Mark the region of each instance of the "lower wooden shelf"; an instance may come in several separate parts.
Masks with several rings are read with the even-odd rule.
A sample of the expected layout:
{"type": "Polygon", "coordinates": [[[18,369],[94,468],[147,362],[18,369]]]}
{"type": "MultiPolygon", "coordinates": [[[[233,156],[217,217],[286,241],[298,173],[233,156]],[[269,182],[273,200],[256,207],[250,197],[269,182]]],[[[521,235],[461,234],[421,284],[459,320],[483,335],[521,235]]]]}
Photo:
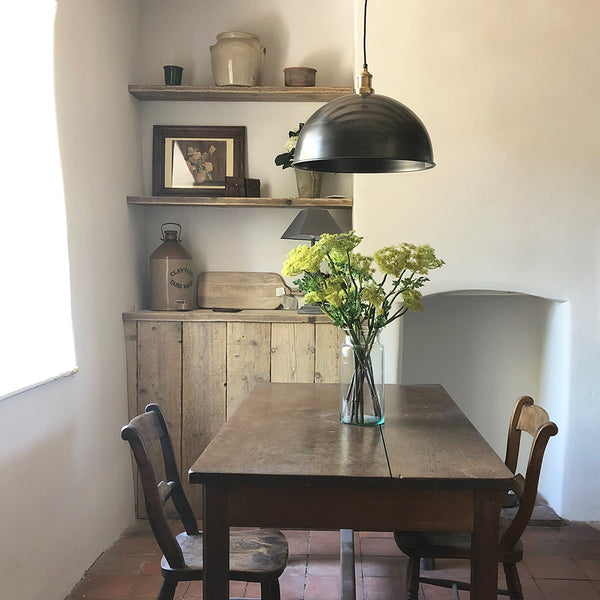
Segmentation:
{"type": "Polygon", "coordinates": [[[127,204],[132,205],[173,206],[204,206],[227,207],[249,207],[292,208],[318,207],[323,208],[351,208],[353,204],[352,198],[345,197],[311,198],[276,198],[264,197],[260,198],[244,197],[216,197],[194,196],[127,196],[127,204]]]}

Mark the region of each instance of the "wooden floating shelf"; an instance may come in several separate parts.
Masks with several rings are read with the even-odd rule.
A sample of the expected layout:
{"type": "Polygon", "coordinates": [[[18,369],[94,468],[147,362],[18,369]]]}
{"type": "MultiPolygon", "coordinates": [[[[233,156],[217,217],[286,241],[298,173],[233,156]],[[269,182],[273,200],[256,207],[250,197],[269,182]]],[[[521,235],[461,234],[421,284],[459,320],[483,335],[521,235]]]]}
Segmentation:
{"type": "Polygon", "coordinates": [[[128,89],[130,94],[140,100],[167,101],[247,101],[270,102],[326,102],[342,96],[354,93],[353,87],[295,87],[273,86],[257,86],[253,87],[235,86],[175,86],[153,85],[129,85],[128,89]]]}
{"type": "Polygon", "coordinates": [[[332,208],[351,208],[353,204],[353,199],[348,197],[314,198],[291,198],[223,197],[171,196],[127,196],[127,204],[132,205],[173,206],[203,206],[226,207],[256,207],[279,208],[305,208],[309,207],[332,208]]]}

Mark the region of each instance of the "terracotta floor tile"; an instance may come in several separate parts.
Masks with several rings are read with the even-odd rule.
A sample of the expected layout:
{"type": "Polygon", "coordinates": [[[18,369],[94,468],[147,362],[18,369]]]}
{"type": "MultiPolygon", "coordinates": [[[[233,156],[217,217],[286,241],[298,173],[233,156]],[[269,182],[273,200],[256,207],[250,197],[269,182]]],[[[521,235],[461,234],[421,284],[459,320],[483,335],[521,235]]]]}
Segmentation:
{"type": "Polygon", "coordinates": [[[596,539],[564,540],[563,544],[567,552],[575,559],[583,559],[600,560],[600,538],[596,539]]]}
{"type": "Polygon", "coordinates": [[[323,577],[307,575],[306,579],[304,600],[339,600],[340,592],[340,584],[339,577],[323,577]]]}
{"type": "Polygon", "coordinates": [[[290,530],[283,530],[282,532],[285,536],[288,542],[289,551],[289,555],[302,554],[308,555],[310,539],[310,531],[290,530]]]}
{"type": "Polygon", "coordinates": [[[312,531],[310,534],[310,555],[316,554],[339,555],[340,547],[340,535],[339,531],[312,531]]]}
{"type": "Polygon", "coordinates": [[[600,560],[586,559],[575,559],[575,562],[580,569],[585,573],[588,578],[592,580],[596,580],[600,581],[600,560]]]}
{"type": "Polygon", "coordinates": [[[284,574],[299,576],[304,577],[306,573],[308,560],[308,555],[304,556],[294,555],[289,557],[287,562],[286,567],[284,574]]]}
{"type": "MultiPolygon", "coordinates": [[[[524,536],[525,558],[518,566],[526,600],[554,600],[567,598],[575,600],[600,600],[600,532],[584,524],[569,524],[562,527],[529,527],[524,536]]],[[[162,581],[160,573],[160,554],[146,521],[136,521],[119,540],[96,561],[87,574],[71,593],[67,600],[155,600],[162,581]]],[[[290,547],[290,559],[280,581],[282,600],[339,600],[339,532],[285,530],[290,547]]],[[[401,599],[405,597],[405,575],[407,559],[397,551],[391,532],[361,532],[355,534],[357,598],[361,600],[401,599]]],[[[469,562],[437,559],[434,571],[422,571],[422,576],[468,581],[470,571],[469,562]]],[[[177,589],[176,600],[202,600],[202,582],[181,582],[177,589]]],[[[259,587],[245,582],[231,582],[230,595],[238,597],[260,597],[259,587]]],[[[450,590],[422,584],[419,600],[450,600],[450,590]]],[[[499,564],[499,586],[506,587],[503,572],[499,564]]],[[[461,600],[467,600],[468,593],[460,592],[461,600]]]]}
{"type": "Polygon", "coordinates": [[[137,578],[133,575],[109,574],[90,574],[83,578],[74,591],[80,596],[92,600],[114,600],[121,599],[131,588],[134,582],[137,578]]]}
{"type": "Polygon", "coordinates": [[[364,597],[370,600],[388,600],[392,598],[403,598],[406,596],[405,579],[398,577],[365,577],[363,581],[364,597]]]}
{"type": "Polygon", "coordinates": [[[570,598],[578,600],[600,600],[600,591],[589,581],[542,580],[539,580],[538,585],[546,600],[564,600],[570,598]]]}
{"type": "Polygon", "coordinates": [[[357,532],[360,538],[392,538],[393,540],[393,532],[389,531],[390,532],[357,532]]]}
{"type": "Polygon", "coordinates": [[[286,570],[280,578],[280,586],[281,600],[301,600],[304,598],[305,574],[297,575],[286,570]]]}
{"type": "Polygon", "coordinates": [[[307,576],[314,576],[321,577],[325,576],[330,577],[334,577],[339,576],[340,568],[340,561],[338,555],[331,556],[319,555],[313,556],[312,553],[308,560],[307,571],[306,570],[307,576]]]}
{"type": "Polygon", "coordinates": [[[585,523],[569,523],[565,525],[557,528],[556,534],[558,539],[567,540],[576,540],[591,539],[600,540],[600,530],[597,529],[585,523]]]}
{"type": "Polygon", "coordinates": [[[364,577],[381,577],[396,578],[405,576],[407,561],[406,557],[386,557],[382,556],[372,557],[368,556],[362,558],[362,572],[364,577]]]}
{"type": "Polygon", "coordinates": [[[393,538],[381,538],[372,537],[360,539],[360,551],[363,556],[404,556],[397,546],[393,538]]]}
{"type": "Polygon", "coordinates": [[[538,526],[534,527],[530,527],[526,529],[522,537],[524,544],[526,544],[530,541],[553,541],[558,539],[558,531],[561,527],[551,527],[538,526]]]}
{"type": "Polygon", "coordinates": [[[547,556],[529,557],[523,561],[528,571],[534,579],[578,579],[576,580],[586,579],[586,575],[573,559],[561,557],[547,556]]]}
{"type": "MultiPolygon", "coordinates": [[[[141,600],[150,597],[156,597],[161,587],[163,580],[162,575],[144,575],[142,576],[136,577],[134,583],[124,597],[124,600],[141,600]]],[[[177,587],[175,597],[177,599],[183,598],[189,586],[189,582],[180,582],[177,587]]]]}

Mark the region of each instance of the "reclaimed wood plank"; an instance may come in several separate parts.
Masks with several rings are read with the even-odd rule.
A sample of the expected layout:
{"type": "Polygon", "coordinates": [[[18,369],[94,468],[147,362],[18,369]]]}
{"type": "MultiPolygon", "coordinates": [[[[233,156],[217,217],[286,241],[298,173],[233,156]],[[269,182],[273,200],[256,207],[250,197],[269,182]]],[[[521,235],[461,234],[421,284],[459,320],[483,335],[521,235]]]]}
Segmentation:
{"type": "Polygon", "coordinates": [[[344,333],[340,328],[330,324],[315,324],[315,383],[339,383],[340,363],[340,347],[344,339],[344,333]]]}
{"type": "Polygon", "coordinates": [[[127,196],[127,204],[132,205],[179,206],[201,206],[271,208],[300,208],[317,207],[330,209],[341,208],[353,208],[353,199],[349,197],[341,197],[337,196],[325,198],[281,197],[274,198],[270,197],[223,197],[183,196],[127,196]]]}
{"type": "Polygon", "coordinates": [[[254,323],[232,322],[227,324],[227,420],[236,411],[248,393],[257,383],[270,381],[270,359],[271,327],[269,323],[254,323]]]}
{"type": "Polygon", "coordinates": [[[315,376],[315,333],[313,324],[293,324],[273,323],[271,341],[271,381],[276,382],[313,383],[315,376]]]}
{"type": "Polygon", "coordinates": [[[128,85],[128,92],[139,100],[162,101],[212,101],[295,102],[301,101],[320,102],[326,102],[341,96],[355,93],[352,87],[315,86],[309,87],[261,86],[187,86],[141,85],[128,85]]]}
{"type": "MultiPolygon", "coordinates": [[[[143,413],[147,404],[156,403],[161,407],[172,439],[177,465],[181,468],[181,322],[139,322],[138,327],[138,342],[137,346],[138,362],[138,377],[137,414],[143,413]]],[[[145,504],[139,488],[138,493],[138,506],[145,512],[145,504]]],[[[158,457],[152,457],[153,461],[158,463],[158,457]]]]}
{"type": "Polygon", "coordinates": [[[191,486],[187,481],[187,470],[198,456],[203,451],[226,421],[227,386],[226,353],[226,323],[184,323],[182,331],[183,356],[182,369],[182,414],[181,429],[182,451],[182,479],[186,494],[196,515],[200,516],[202,508],[202,486],[191,486]]]}

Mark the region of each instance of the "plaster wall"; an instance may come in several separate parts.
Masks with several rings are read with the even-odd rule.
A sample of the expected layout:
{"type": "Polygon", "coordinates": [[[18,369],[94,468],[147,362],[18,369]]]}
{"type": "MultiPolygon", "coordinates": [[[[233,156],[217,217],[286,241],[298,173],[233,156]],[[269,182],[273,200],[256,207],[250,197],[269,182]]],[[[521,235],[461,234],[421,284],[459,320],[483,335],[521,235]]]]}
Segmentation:
{"type": "MultiPolygon", "coordinates": [[[[600,42],[596,33],[600,24],[600,6],[581,0],[571,2],[478,2],[470,0],[434,4],[404,3],[383,0],[369,5],[369,42],[369,63],[377,92],[394,97],[413,109],[425,123],[433,142],[436,168],[430,171],[397,175],[362,175],[354,177],[355,227],[365,239],[365,250],[400,241],[429,242],[448,264],[433,274],[427,293],[477,289],[525,293],[563,303],[553,311],[547,336],[561,341],[561,347],[543,345],[542,352],[549,361],[559,360],[565,375],[558,387],[550,385],[551,370],[544,366],[540,399],[558,421],[560,441],[551,450],[545,468],[563,484],[547,498],[561,516],[572,519],[598,520],[600,481],[592,475],[600,469],[597,429],[600,419],[598,357],[600,349],[598,305],[599,181],[600,85],[595,74],[600,42]]],[[[357,17],[363,6],[357,0],[355,6],[357,17]]]]}
{"type": "MultiPolygon", "coordinates": [[[[15,600],[62,600],[96,558],[116,539],[133,518],[131,462],[127,446],[120,440],[119,431],[127,416],[125,361],[121,313],[135,305],[141,282],[137,281],[136,246],[139,232],[124,203],[124,189],[140,184],[138,113],[135,102],[124,92],[134,73],[138,2],[114,0],[61,0],[57,3],[55,65],[57,112],[66,201],[71,275],[73,324],[79,372],[73,376],[0,401],[0,471],[3,482],[0,559],[0,597],[15,600]]],[[[43,181],[32,180],[21,196],[7,201],[27,202],[28,194],[44,194],[43,181]]],[[[30,73],[32,89],[19,89],[17,93],[34,94],[35,73],[30,73]]],[[[31,140],[32,150],[43,151],[43,140],[31,140]]],[[[44,311],[44,290],[35,290],[39,295],[39,311],[44,311]]],[[[22,224],[23,235],[27,236],[27,223],[22,224]]],[[[24,239],[22,243],[35,244],[34,239],[24,239]]],[[[11,318],[28,319],[24,313],[11,318]]],[[[18,57],[4,57],[18,63],[18,57]]]]}

